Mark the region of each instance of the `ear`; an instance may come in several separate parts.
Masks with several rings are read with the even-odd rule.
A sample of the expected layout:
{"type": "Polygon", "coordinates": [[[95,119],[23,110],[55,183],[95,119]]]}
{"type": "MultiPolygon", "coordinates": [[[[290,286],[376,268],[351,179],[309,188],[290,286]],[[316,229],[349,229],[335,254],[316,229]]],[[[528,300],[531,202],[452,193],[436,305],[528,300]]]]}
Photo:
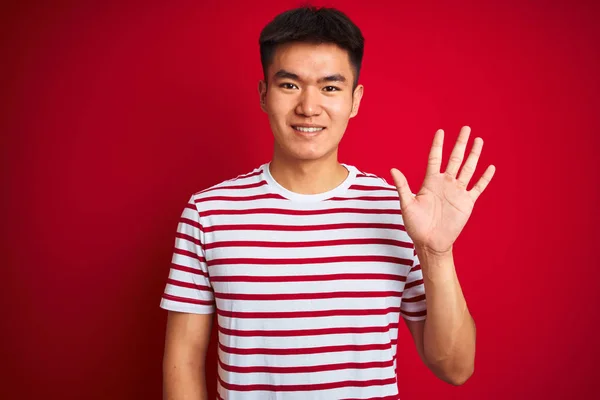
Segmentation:
{"type": "Polygon", "coordinates": [[[266,105],[267,84],[265,80],[260,80],[258,86],[260,105],[261,109],[265,112],[267,112],[266,105]]]}
{"type": "Polygon", "coordinates": [[[358,113],[358,112],[360,105],[361,100],[364,92],[364,88],[363,85],[358,85],[355,89],[353,93],[352,112],[351,110],[350,118],[351,118],[355,117],[358,113]]]}

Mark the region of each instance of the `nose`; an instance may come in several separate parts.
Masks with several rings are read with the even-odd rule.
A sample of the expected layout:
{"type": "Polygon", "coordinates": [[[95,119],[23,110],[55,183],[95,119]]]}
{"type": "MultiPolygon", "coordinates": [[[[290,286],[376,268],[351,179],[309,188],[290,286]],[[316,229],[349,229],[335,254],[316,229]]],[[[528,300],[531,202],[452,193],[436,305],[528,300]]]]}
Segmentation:
{"type": "Polygon", "coordinates": [[[296,108],[296,112],[300,115],[303,115],[307,117],[311,117],[321,114],[320,97],[317,89],[308,87],[310,88],[303,89],[300,95],[298,100],[298,104],[296,108]]]}

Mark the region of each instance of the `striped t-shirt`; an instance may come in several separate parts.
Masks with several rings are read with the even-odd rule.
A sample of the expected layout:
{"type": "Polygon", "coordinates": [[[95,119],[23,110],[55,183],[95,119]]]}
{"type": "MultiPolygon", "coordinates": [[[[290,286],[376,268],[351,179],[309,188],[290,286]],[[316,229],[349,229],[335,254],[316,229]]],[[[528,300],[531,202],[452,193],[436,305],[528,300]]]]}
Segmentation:
{"type": "Polygon", "coordinates": [[[426,305],[422,274],[414,246],[404,227],[396,188],[375,175],[361,172],[354,166],[343,164],[350,172],[344,182],[329,192],[312,195],[296,194],[279,185],[271,175],[268,163],[247,174],[221,183],[192,195],[179,220],[169,277],[159,306],[168,310],[193,313],[217,313],[218,345],[218,399],[397,399],[396,352],[400,316],[412,321],[426,319],[426,305]]]}

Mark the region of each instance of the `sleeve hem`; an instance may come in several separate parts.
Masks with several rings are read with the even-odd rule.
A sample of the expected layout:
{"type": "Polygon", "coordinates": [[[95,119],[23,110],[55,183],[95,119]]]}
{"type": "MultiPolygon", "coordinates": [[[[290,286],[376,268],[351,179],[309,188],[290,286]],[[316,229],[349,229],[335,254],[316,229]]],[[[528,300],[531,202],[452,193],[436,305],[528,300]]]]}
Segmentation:
{"type": "Polygon", "coordinates": [[[421,321],[426,320],[426,315],[422,316],[407,316],[403,314],[402,315],[402,316],[405,320],[410,321],[421,321]]]}
{"type": "Polygon", "coordinates": [[[170,311],[174,311],[181,312],[197,314],[214,314],[215,310],[215,306],[205,306],[193,305],[179,304],[179,303],[163,299],[162,299],[160,303],[160,308],[170,311]]]}

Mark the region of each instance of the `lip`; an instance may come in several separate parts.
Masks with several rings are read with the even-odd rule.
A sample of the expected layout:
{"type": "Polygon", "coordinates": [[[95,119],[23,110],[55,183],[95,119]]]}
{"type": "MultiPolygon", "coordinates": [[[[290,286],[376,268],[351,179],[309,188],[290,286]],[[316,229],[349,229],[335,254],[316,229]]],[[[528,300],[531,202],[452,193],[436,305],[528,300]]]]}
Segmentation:
{"type": "Polygon", "coordinates": [[[309,124],[302,123],[298,124],[291,124],[292,127],[302,127],[309,128],[320,127],[325,128],[324,126],[316,124],[309,124]]]}

